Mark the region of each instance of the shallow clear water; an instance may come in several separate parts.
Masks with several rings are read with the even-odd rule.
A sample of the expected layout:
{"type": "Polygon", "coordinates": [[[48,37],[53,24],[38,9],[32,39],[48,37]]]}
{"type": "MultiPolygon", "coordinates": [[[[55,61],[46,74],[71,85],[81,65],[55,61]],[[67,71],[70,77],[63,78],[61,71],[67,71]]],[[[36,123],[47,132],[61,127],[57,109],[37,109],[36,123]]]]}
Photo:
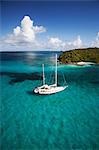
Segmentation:
{"type": "Polygon", "coordinates": [[[68,84],[68,88],[62,92],[51,95],[44,96],[36,95],[32,92],[35,87],[42,84],[42,71],[41,64],[44,63],[45,65],[45,71],[46,79],[47,83],[53,83],[54,79],[54,59],[55,53],[47,52],[28,52],[24,53],[1,53],[1,62],[0,66],[1,74],[1,149],[4,150],[79,150],[99,150],[99,66],[94,66],[78,67],[72,66],[58,65],[58,84],[63,85],[63,78],[64,76],[68,84]]]}

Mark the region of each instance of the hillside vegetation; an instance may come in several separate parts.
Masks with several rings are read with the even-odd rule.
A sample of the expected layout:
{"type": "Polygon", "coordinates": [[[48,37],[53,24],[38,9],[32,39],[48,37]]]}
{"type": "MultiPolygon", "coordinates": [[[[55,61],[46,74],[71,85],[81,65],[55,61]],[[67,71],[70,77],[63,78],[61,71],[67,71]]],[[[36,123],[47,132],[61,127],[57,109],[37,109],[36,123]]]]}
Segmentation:
{"type": "Polygon", "coordinates": [[[99,48],[86,48],[84,49],[77,49],[63,52],[59,57],[59,61],[66,64],[67,63],[75,63],[83,61],[86,62],[90,62],[99,63],[99,48]]]}

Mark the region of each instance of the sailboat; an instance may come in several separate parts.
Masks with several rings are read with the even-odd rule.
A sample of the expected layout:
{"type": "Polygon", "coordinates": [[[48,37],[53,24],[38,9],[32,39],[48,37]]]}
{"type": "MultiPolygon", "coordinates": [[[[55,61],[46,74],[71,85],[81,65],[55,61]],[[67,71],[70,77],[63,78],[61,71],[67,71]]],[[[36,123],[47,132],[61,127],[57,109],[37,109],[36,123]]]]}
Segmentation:
{"type": "Polygon", "coordinates": [[[42,95],[47,95],[52,94],[63,91],[64,90],[68,87],[68,85],[64,86],[58,86],[57,83],[57,53],[56,56],[56,60],[55,58],[56,62],[55,73],[55,83],[51,85],[46,84],[45,81],[44,67],[44,64],[42,64],[43,72],[43,85],[34,89],[34,93],[42,95]]]}

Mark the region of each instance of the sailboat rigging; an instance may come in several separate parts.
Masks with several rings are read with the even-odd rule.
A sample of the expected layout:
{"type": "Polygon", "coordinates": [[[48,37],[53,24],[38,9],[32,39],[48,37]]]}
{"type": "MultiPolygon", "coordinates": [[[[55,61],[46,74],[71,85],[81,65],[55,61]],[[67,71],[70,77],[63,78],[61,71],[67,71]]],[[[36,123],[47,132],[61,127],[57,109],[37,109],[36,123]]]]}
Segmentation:
{"type": "Polygon", "coordinates": [[[56,59],[55,60],[56,64],[55,71],[55,83],[51,85],[46,84],[45,81],[44,67],[44,64],[42,64],[43,72],[43,85],[34,89],[34,93],[44,95],[52,94],[65,90],[68,86],[69,85],[63,86],[58,86],[57,83],[57,53],[56,55],[56,59]]]}

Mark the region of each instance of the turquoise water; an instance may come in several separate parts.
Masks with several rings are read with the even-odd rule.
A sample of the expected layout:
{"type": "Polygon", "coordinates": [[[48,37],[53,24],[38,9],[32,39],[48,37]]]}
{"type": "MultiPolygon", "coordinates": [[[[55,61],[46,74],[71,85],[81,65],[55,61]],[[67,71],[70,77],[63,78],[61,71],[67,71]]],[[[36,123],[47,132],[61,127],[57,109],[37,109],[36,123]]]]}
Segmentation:
{"type": "Polygon", "coordinates": [[[44,96],[36,95],[32,92],[35,87],[42,84],[42,71],[41,64],[44,63],[45,65],[45,72],[47,83],[53,83],[54,79],[54,59],[55,53],[47,52],[29,52],[25,53],[5,53],[1,54],[1,63],[0,67],[1,73],[1,149],[4,150],[99,150],[99,66],[94,66],[78,67],[72,66],[58,65],[58,84],[63,85],[64,81],[62,80],[65,78],[68,84],[68,88],[62,92],[51,95],[44,96]]]}

